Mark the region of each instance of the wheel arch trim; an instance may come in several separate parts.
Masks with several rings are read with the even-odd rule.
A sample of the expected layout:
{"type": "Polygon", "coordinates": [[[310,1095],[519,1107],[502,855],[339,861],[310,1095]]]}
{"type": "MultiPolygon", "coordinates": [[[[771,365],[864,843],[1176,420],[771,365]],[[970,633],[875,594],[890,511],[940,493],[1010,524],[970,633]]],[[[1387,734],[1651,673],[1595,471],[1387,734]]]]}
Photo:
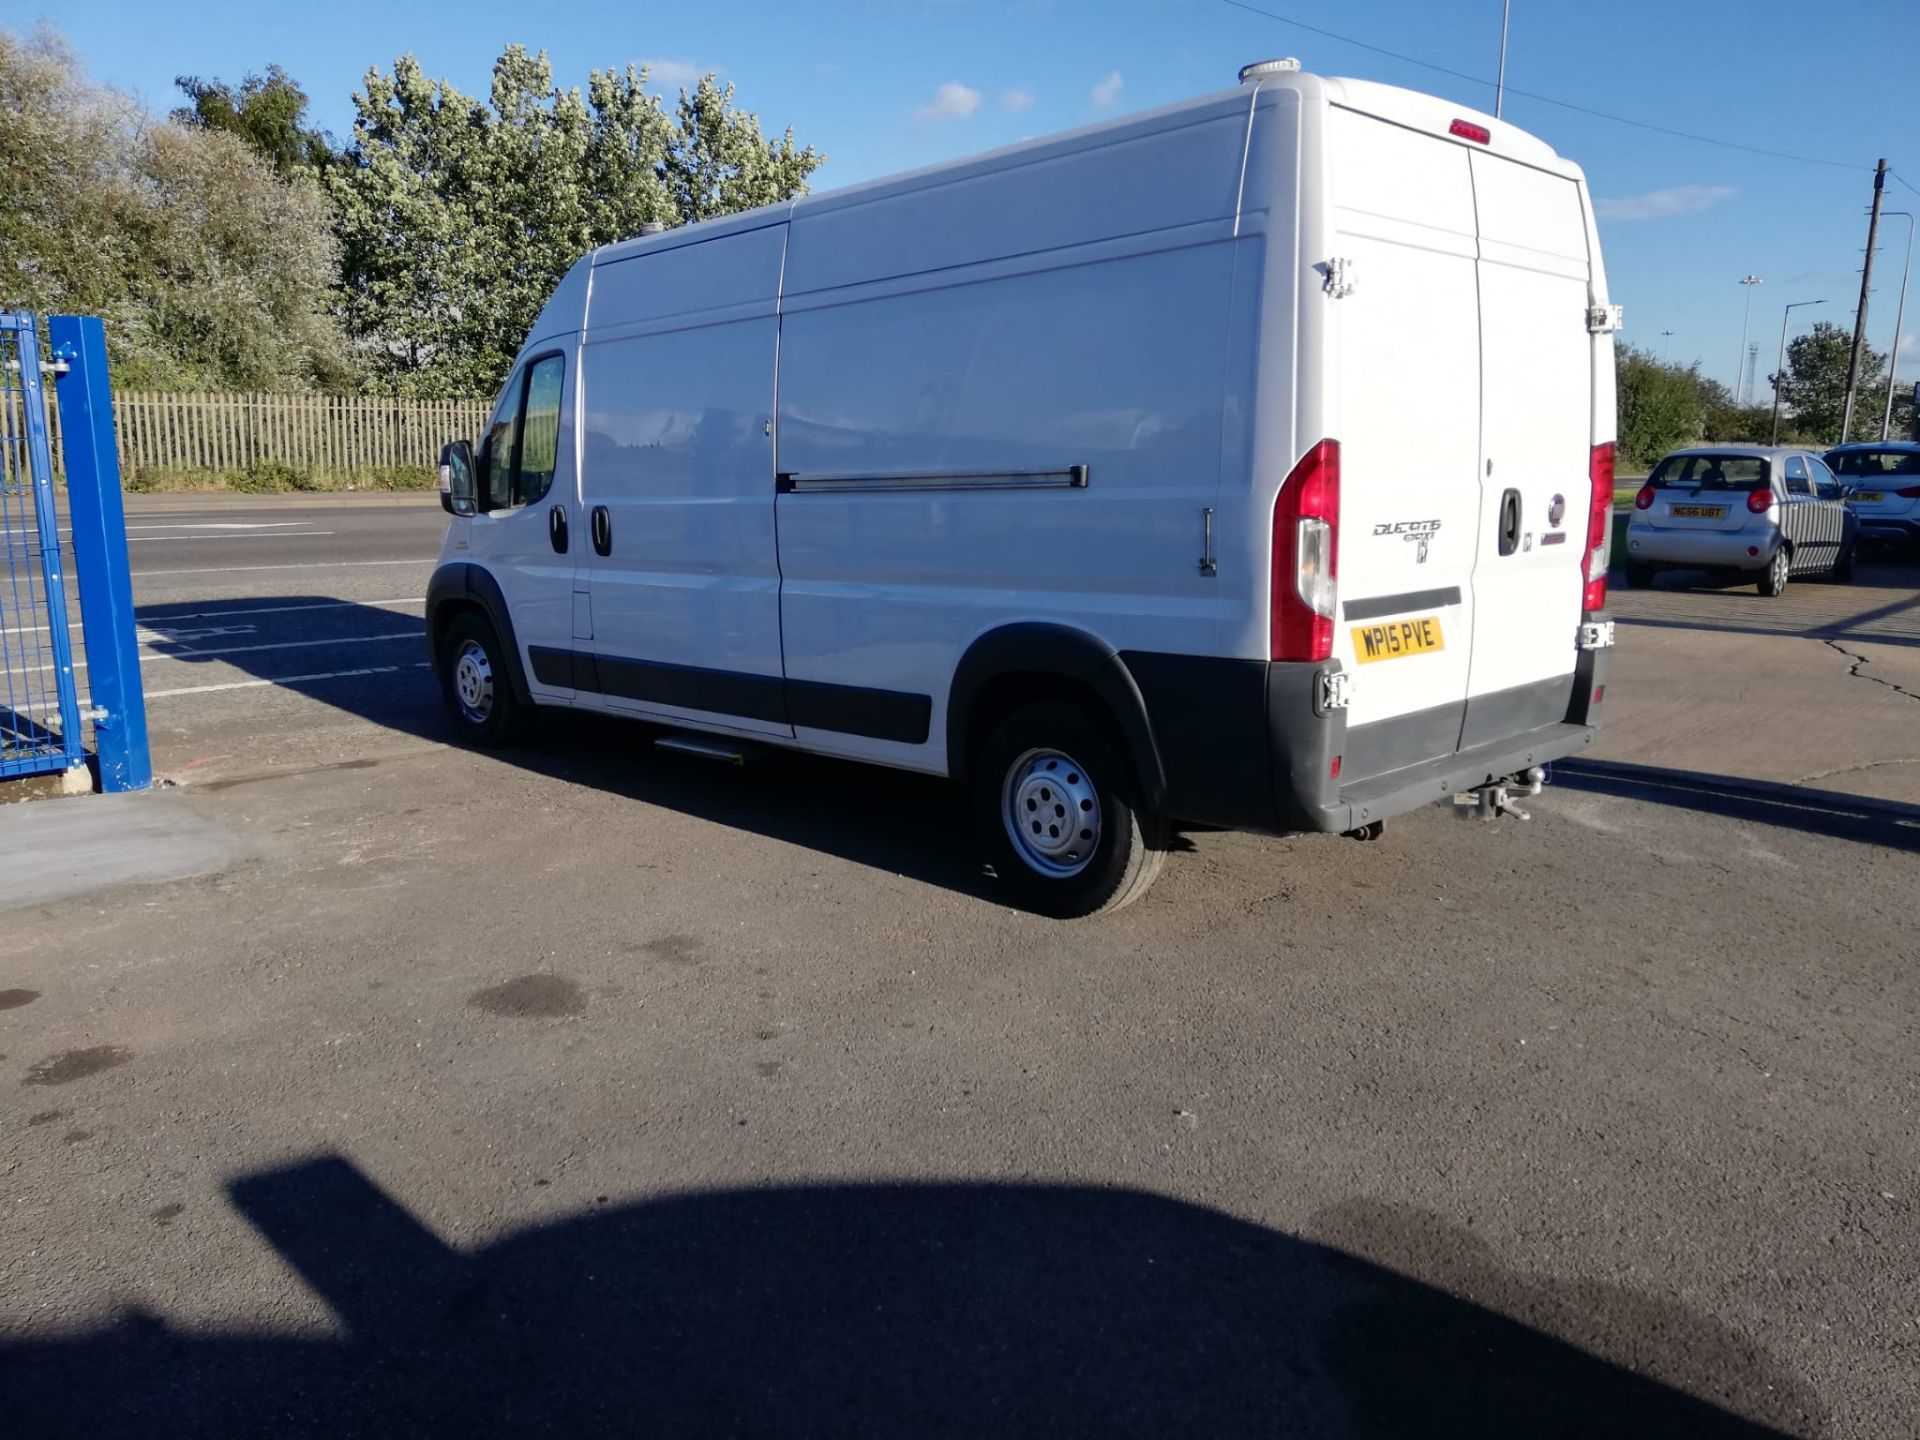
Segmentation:
{"type": "Polygon", "coordinates": [[[968,742],[977,703],[994,679],[1025,671],[1043,673],[1086,686],[1102,701],[1116,724],[1149,808],[1158,809],[1166,795],[1166,776],[1141,691],[1116,649],[1095,637],[1071,626],[1047,622],[1017,622],[986,631],[970,644],[956,667],[946,706],[946,738],[949,776],[965,781],[971,760],[968,742]]]}
{"type": "Polygon", "coordinates": [[[472,562],[458,561],[439,565],[429,582],[425,606],[426,636],[430,663],[437,677],[440,659],[436,643],[447,617],[453,611],[475,607],[484,613],[499,637],[504,651],[502,658],[515,698],[528,705],[533,704],[521,652],[505,598],[496,578],[482,566],[472,562]]]}

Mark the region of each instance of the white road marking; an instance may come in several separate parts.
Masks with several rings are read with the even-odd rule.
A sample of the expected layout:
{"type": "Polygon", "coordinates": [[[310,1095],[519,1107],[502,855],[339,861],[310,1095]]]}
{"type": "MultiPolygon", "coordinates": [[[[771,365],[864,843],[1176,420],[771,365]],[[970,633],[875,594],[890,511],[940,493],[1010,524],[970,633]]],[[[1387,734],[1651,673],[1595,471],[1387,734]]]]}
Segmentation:
{"type": "Polygon", "coordinates": [[[411,666],[394,666],[374,667],[270,679],[260,679],[146,692],[146,699],[153,699],[272,686],[291,686],[297,684],[337,679],[395,673],[411,668],[428,668],[428,662],[419,662],[411,666]]]}
{"type": "MultiPolygon", "coordinates": [[[[200,529],[247,531],[293,528],[317,523],[307,520],[300,521],[254,522],[197,521],[151,524],[128,524],[123,527],[127,532],[151,530],[200,529]]],[[[0,528],[0,536],[9,537],[18,536],[37,537],[38,530],[0,528]]],[[[72,533],[71,527],[63,524],[57,527],[57,533],[68,536],[72,533]]]]}
{"type": "MultiPolygon", "coordinates": [[[[325,639],[307,640],[200,650],[182,650],[165,653],[150,653],[141,656],[141,664],[167,660],[195,660],[237,654],[402,640],[418,640],[423,638],[424,630],[383,634],[347,636],[325,639]]],[[[86,663],[77,659],[76,668],[86,663]]],[[[172,643],[163,639],[158,643],[172,643]]]]}
{"type": "MultiPolygon", "coordinates": [[[[135,622],[142,628],[161,627],[180,620],[213,618],[223,619],[247,615],[290,613],[360,606],[370,607],[423,604],[425,596],[393,599],[323,602],[291,606],[265,607],[241,610],[187,612],[135,622]]],[[[0,628],[0,635],[46,633],[49,626],[0,628]]],[[[79,619],[69,620],[68,629],[74,631],[82,629],[79,619]]]]}
{"type": "Polygon", "coordinates": [[[429,565],[437,563],[438,556],[397,560],[338,561],[316,562],[292,562],[283,564],[193,568],[164,570],[135,570],[131,572],[134,577],[147,577],[236,573],[293,569],[323,569],[403,565],[429,565]]]}
{"type": "Polygon", "coordinates": [[[148,535],[129,537],[127,544],[156,542],[185,543],[233,539],[296,538],[311,538],[334,535],[338,532],[321,530],[283,530],[271,535],[225,533],[221,534],[169,535],[164,536],[148,535]]]}

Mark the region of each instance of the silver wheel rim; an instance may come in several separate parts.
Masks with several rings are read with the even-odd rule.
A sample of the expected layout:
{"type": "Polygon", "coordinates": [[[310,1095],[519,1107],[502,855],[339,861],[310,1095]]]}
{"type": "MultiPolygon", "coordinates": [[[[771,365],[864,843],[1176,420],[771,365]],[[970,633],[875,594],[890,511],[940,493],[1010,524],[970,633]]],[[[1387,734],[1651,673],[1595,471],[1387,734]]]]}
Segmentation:
{"type": "Polygon", "coordinates": [[[494,684],[490,661],[483,647],[476,641],[469,639],[463,642],[455,658],[453,670],[453,689],[463,717],[469,723],[482,724],[490,717],[494,702],[494,684]]]}
{"type": "Polygon", "coordinates": [[[1777,551],[1771,565],[1772,572],[1771,581],[1776,588],[1784,587],[1789,577],[1790,569],[1790,560],[1787,551],[1783,548],[1777,551]]]}
{"type": "Polygon", "coordinates": [[[1010,765],[1003,786],[1002,811],[1005,828],[1017,854],[1030,869],[1051,878],[1069,878],[1086,869],[1098,847],[1101,834],[1101,810],[1097,791],[1083,767],[1059,750],[1039,748],[1025,752],[1010,765]]]}

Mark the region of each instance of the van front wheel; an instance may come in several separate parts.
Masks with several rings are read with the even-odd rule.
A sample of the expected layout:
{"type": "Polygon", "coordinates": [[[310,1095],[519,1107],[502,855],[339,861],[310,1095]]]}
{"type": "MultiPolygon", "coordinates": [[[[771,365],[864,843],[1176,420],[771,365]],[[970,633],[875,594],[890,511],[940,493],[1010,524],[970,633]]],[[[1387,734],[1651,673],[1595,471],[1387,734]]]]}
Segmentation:
{"type": "Polygon", "coordinates": [[[440,681],[447,709],[462,740],[485,747],[508,744],[524,730],[526,710],[514,693],[501,643],[491,623],[481,613],[469,611],[453,618],[439,652],[440,681]]]}
{"type": "Polygon", "coordinates": [[[1146,890],[1161,868],[1168,843],[1165,822],[1140,808],[1130,768],[1117,744],[1077,705],[1049,701],[1026,706],[996,725],[977,757],[971,787],[976,824],[997,874],[1026,907],[1061,918],[1083,917],[1122,908],[1146,890]]]}

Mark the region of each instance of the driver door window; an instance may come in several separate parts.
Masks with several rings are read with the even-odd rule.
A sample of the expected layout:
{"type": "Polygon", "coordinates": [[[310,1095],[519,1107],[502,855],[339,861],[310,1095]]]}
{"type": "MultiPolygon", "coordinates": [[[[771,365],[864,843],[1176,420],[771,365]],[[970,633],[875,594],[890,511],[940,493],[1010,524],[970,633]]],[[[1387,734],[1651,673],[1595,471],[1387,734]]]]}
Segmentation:
{"type": "Polygon", "coordinates": [[[476,461],[482,509],[495,510],[525,506],[544,498],[551,486],[557,463],[559,427],[565,364],[563,355],[546,355],[514,375],[504,391],[476,461]]]}
{"type": "Polygon", "coordinates": [[[1830,469],[1822,461],[1814,460],[1809,462],[1813,476],[1816,496],[1821,499],[1838,500],[1843,498],[1841,485],[1830,469]]]}

